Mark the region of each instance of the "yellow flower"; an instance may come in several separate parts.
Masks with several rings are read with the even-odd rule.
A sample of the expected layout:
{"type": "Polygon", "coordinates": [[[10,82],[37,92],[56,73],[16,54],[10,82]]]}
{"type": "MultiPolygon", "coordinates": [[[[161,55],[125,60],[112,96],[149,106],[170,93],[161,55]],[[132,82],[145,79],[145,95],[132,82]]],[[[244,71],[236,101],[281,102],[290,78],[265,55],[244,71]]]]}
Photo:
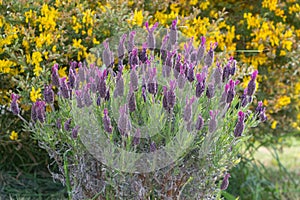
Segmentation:
{"type": "Polygon", "coordinates": [[[34,52],[33,51],[32,56],[31,64],[34,64],[35,66],[34,73],[36,76],[40,76],[39,75],[42,70],[41,66],[40,68],[40,63],[43,59],[42,58],[42,54],[39,52],[34,52]]]}
{"type": "Polygon", "coordinates": [[[272,122],[271,128],[274,129],[275,129],[277,125],[277,121],[276,120],[272,122]]]}
{"type": "Polygon", "coordinates": [[[66,67],[62,67],[64,68],[60,68],[58,71],[60,77],[67,77],[66,71],[66,67]]]}
{"type": "Polygon", "coordinates": [[[14,131],[12,131],[9,137],[11,140],[17,140],[18,138],[18,133],[14,131]]]}
{"type": "Polygon", "coordinates": [[[41,90],[39,87],[36,91],[34,87],[32,87],[32,89],[30,93],[30,98],[32,102],[36,102],[38,98],[39,100],[41,97],[41,90]]]}
{"type": "Polygon", "coordinates": [[[129,21],[132,25],[142,26],[143,22],[143,15],[142,10],[140,11],[135,10],[134,14],[133,19],[129,21]]]}
{"type": "MultiPolygon", "coordinates": [[[[210,2],[208,1],[204,1],[206,2],[201,2],[199,7],[201,8],[199,9],[206,10],[210,4],[210,2]]],[[[196,5],[197,1],[194,0],[195,4],[193,5],[196,5]]]]}
{"type": "Polygon", "coordinates": [[[277,101],[275,107],[276,109],[280,109],[285,106],[289,105],[291,102],[291,98],[285,95],[283,96],[281,96],[277,101]]]}

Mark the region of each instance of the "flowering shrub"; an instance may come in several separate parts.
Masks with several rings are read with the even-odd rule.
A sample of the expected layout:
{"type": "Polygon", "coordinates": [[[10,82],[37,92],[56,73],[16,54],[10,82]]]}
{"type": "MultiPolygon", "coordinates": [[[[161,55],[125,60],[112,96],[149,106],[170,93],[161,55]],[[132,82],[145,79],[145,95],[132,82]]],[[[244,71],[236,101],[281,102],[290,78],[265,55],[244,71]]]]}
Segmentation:
{"type": "MultiPolygon", "coordinates": [[[[159,21],[163,25],[170,26],[172,19],[178,17],[181,31],[189,37],[195,37],[195,44],[199,44],[201,35],[205,35],[208,42],[217,41],[219,45],[217,51],[221,51],[225,50],[236,58],[243,67],[238,73],[242,82],[244,88],[250,79],[250,74],[254,69],[259,69],[260,73],[257,80],[259,84],[258,91],[259,95],[265,98],[264,105],[268,107],[268,112],[269,122],[258,130],[262,133],[267,132],[272,132],[274,137],[270,140],[277,143],[279,138],[292,131],[299,131],[299,79],[299,73],[298,66],[293,58],[299,50],[300,27],[298,22],[300,18],[300,4],[294,0],[278,1],[263,0],[261,3],[253,4],[247,1],[196,1],[186,1],[178,0],[169,2],[168,6],[158,10],[150,10],[150,14],[154,16],[153,20],[159,21]],[[274,89],[274,85],[279,86],[274,89]]],[[[263,141],[268,138],[261,134],[256,134],[254,139],[263,141]]]]}
{"type": "MultiPolygon", "coordinates": [[[[241,144],[249,137],[247,133],[250,127],[255,127],[259,122],[266,120],[265,110],[261,101],[253,113],[248,109],[255,96],[257,71],[253,72],[244,93],[238,95],[239,81],[233,81],[236,70],[236,62],[232,57],[226,58],[223,54],[215,55],[216,43],[207,44],[205,37],[201,37],[201,44],[197,47],[193,46],[193,38],[187,41],[182,48],[178,45],[182,40],[177,29],[177,20],[173,20],[171,27],[163,37],[155,37],[158,24],[150,25],[145,23],[147,32],[134,31],[121,36],[115,52],[107,40],[103,42],[103,48],[99,50],[104,65],[100,68],[94,62],[88,66],[80,62],[71,62],[67,79],[59,76],[59,65],[55,64],[51,71],[51,83],[44,87],[42,98],[33,103],[31,110],[31,121],[26,123],[26,127],[55,161],[59,168],[59,174],[53,173],[53,177],[60,180],[67,185],[70,198],[77,199],[89,198],[124,199],[175,198],[192,199],[215,198],[228,187],[230,175],[226,172],[239,162],[237,156],[241,144]],[[139,45],[134,39],[139,35],[148,35],[139,45]],[[113,54],[118,56],[118,69],[114,71],[115,60],[113,54]],[[206,52],[206,44],[210,49],[206,52]]],[[[11,111],[21,118],[16,95],[12,95],[11,111]]],[[[167,31],[163,31],[157,35],[163,34],[167,31]]],[[[115,41],[112,37],[109,41],[115,41]]]]}

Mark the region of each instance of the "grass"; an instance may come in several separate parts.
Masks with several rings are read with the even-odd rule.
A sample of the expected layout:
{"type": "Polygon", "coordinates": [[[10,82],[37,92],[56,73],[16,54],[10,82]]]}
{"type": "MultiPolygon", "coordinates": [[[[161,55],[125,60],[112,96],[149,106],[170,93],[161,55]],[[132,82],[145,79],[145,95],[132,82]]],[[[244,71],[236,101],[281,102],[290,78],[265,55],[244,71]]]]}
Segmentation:
{"type": "Polygon", "coordinates": [[[283,200],[296,200],[300,199],[300,168],[299,170],[300,162],[300,140],[295,138],[289,138],[289,146],[284,147],[278,151],[273,148],[260,147],[251,159],[244,157],[239,165],[231,171],[232,178],[231,178],[229,187],[227,192],[234,196],[244,200],[276,200],[274,199],[283,200]]]}

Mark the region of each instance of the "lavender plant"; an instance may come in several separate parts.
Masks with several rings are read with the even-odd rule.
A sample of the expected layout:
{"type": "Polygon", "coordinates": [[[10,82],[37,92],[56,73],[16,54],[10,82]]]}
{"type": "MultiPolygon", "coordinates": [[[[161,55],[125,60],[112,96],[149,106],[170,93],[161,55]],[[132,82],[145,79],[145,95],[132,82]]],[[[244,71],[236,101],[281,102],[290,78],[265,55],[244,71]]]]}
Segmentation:
{"type": "MultiPolygon", "coordinates": [[[[209,51],[205,52],[205,38],[202,37],[200,47],[194,48],[192,39],[188,40],[182,51],[179,45],[176,19],[162,41],[157,42],[154,34],[158,24],[151,27],[146,23],[147,36],[141,46],[135,43],[136,31],[122,35],[116,53],[112,52],[109,41],[105,41],[102,56],[105,66],[99,67],[93,64],[88,66],[81,63],[71,62],[68,79],[58,77],[57,64],[52,69],[51,84],[45,86],[43,98],[32,105],[32,121],[26,125],[27,129],[33,132],[41,147],[47,150],[50,157],[59,165],[59,173],[53,173],[53,177],[66,184],[69,192],[69,198],[76,199],[96,198],[103,199],[213,199],[219,198],[220,191],[227,188],[229,181],[228,171],[238,163],[238,154],[241,144],[250,137],[248,128],[256,126],[261,121],[266,121],[265,110],[260,102],[254,113],[247,108],[255,98],[254,93],[256,88],[255,79],[258,72],[254,71],[247,90],[239,98],[238,81],[233,81],[236,63],[232,58],[228,59],[220,57],[215,65],[217,43],[211,44],[209,51]],[[115,68],[114,55],[118,55],[119,61],[115,68]],[[127,64],[124,56],[128,56],[127,64]],[[112,69],[117,69],[116,74],[112,69]]],[[[18,115],[17,96],[13,96],[12,110],[18,115]]]]}

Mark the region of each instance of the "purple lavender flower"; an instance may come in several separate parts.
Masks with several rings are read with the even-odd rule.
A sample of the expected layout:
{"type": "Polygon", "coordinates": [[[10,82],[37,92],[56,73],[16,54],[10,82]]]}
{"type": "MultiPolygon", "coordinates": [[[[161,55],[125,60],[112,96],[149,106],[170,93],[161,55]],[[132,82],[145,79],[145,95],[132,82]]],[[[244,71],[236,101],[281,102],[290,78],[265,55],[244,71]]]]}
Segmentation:
{"type": "Polygon", "coordinates": [[[266,108],[263,108],[263,109],[260,114],[259,117],[261,122],[265,122],[267,119],[266,113],[264,112],[266,112],[266,108]]]}
{"type": "Polygon", "coordinates": [[[83,98],[82,91],[78,90],[76,90],[75,93],[77,103],[77,107],[79,108],[83,108],[84,106],[83,102],[83,98]]]}
{"type": "Polygon", "coordinates": [[[223,71],[222,77],[222,81],[224,82],[229,79],[230,73],[230,63],[227,63],[224,68],[223,71]]]}
{"type": "Polygon", "coordinates": [[[129,39],[127,45],[128,54],[130,54],[135,46],[134,42],[134,38],[136,33],[135,31],[132,31],[129,36],[129,39]]]}
{"type": "Polygon", "coordinates": [[[232,68],[230,68],[230,74],[233,75],[234,75],[234,74],[236,70],[236,60],[233,60],[232,63],[232,68]]]}
{"type": "Polygon", "coordinates": [[[216,67],[213,74],[215,85],[220,85],[222,77],[222,70],[220,66],[220,63],[215,64],[217,65],[217,69],[216,67]]]}
{"type": "Polygon", "coordinates": [[[118,48],[118,56],[119,60],[123,60],[124,59],[125,51],[125,43],[124,45],[127,35],[128,34],[123,34],[120,40],[118,48]]]}
{"type": "Polygon", "coordinates": [[[161,59],[164,63],[167,57],[167,44],[169,40],[169,35],[165,35],[162,42],[161,49],[160,47],[161,59]]]}
{"type": "Polygon", "coordinates": [[[35,123],[37,120],[37,116],[36,107],[37,107],[35,102],[34,104],[33,102],[31,109],[31,120],[35,123]]]}
{"type": "Polygon", "coordinates": [[[69,86],[68,86],[66,81],[66,77],[64,77],[60,79],[60,94],[65,98],[70,98],[70,93],[69,86]]]}
{"type": "Polygon", "coordinates": [[[173,73],[175,78],[177,79],[181,70],[182,63],[181,62],[181,56],[179,55],[177,55],[176,63],[174,67],[173,73]]]}
{"type": "Polygon", "coordinates": [[[72,130],[72,138],[76,139],[78,137],[78,133],[80,128],[77,124],[72,130]]]}
{"type": "Polygon", "coordinates": [[[193,130],[193,125],[192,121],[188,121],[186,124],[186,129],[188,132],[192,132],[193,130]]]}
{"type": "Polygon", "coordinates": [[[193,50],[193,46],[192,43],[193,45],[193,40],[194,38],[192,37],[187,44],[184,44],[184,55],[185,61],[189,62],[190,60],[190,55],[193,50]]]}
{"type": "Polygon", "coordinates": [[[190,64],[190,65],[187,72],[187,79],[190,81],[188,82],[193,82],[195,79],[194,73],[194,69],[193,64],[190,64]]]}
{"type": "Polygon", "coordinates": [[[122,74],[123,66],[119,66],[119,70],[117,74],[116,81],[116,87],[114,92],[114,96],[116,99],[119,95],[120,97],[124,95],[124,80],[122,74]]]}
{"type": "Polygon", "coordinates": [[[262,101],[259,101],[258,104],[257,108],[255,109],[255,113],[259,118],[261,122],[263,122],[267,120],[266,113],[265,115],[266,108],[263,107],[263,105],[262,101]]]}
{"type": "Polygon", "coordinates": [[[209,99],[213,98],[215,94],[215,90],[214,83],[209,83],[207,87],[206,94],[207,98],[209,99]]]}
{"type": "Polygon", "coordinates": [[[177,43],[178,37],[177,26],[176,28],[177,24],[177,20],[173,20],[172,23],[170,30],[169,29],[170,43],[171,45],[175,45],[177,43]]]}
{"type": "Polygon", "coordinates": [[[104,116],[102,120],[104,128],[104,130],[108,133],[112,133],[111,119],[110,118],[108,115],[108,111],[107,108],[104,108],[104,112],[103,110],[104,116]]]}
{"type": "Polygon", "coordinates": [[[197,63],[197,50],[193,50],[191,53],[190,58],[190,63],[194,65],[198,64],[197,63]]]}
{"type": "Polygon", "coordinates": [[[147,47],[147,43],[143,43],[142,47],[142,51],[139,57],[139,60],[143,63],[144,63],[148,60],[147,55],[147,51],[146,53],[147,47]]]}
{"type": "Polygon", "coordinates": [[[46,103],[52,104],[54,101],[54,91],[52,90],[52,86],[50,85],[45,85],[44,92],[44,98],[46,103]]]}
{"type": "Polygon", "coordinates": [[[252,96],[254,94],[256,87],[256,82],[255,82],[258,72],[256,69],[253,73],[252,73],[250,82],[248,84],[247,89],[248,87],[247,94],[248,96],[252,96]]]}
{"type": "Polygon", "coordinates": [[[226,103],[230,104],[232,101],[235,95],[235,84],[233,80],[230,80],[229,83],[229,89],[227,93],[226,103]]]}
{"type": "Polygon", "coordinates": [[[137,129],[133,139],[133,143],[131,143],[135,146],[136,146],[140,143],[140,139],[141,135],[140,129],[137,129]]]}
{"type": "Polygon", "coordinates": [[[175,89],[176,87],[176,81],[174,80],[170,80],[170,88],[167,93],[167,97],[168,107],[171,109],[173,109],[175,105],[176,101],[175,89]]]}
{"type": "Polygon", "coordinates": [[[124,136],[128,136],[128,132],[130,131],[131,126],[128,116],[127,112],[127,108],[126,103],[125,105],[120,107],[119,111],[120,115],[118,121],[118,129],[121,135],[124,136]]]}
{"type": "Polygon", "coordinates": [[[238,121],[235,128],[234,132],[234,136],[236,137],[240,137],[241,135],[244,130],[244,122],[245,116],[244,112],[240,111],[238,113],[238,121]]]}
{"type": "Polygon", "coordinates": [[[226,190],[227,189],[229,184],[229,180],[230,174],[228,173],[226,173],[224,178],[221,184],[220,190],[221,189],[222,190],[226,190]]]}
{"type": "Polygon", "coordinates": [[[218,111],[210,111],[209,113],[211,117],[209,122],[209,126],[208,129],[210,133],[212,133],[216,131],[217,127],[217,119],[216,119],[218,111]]]}
{"type": "Polygon", "coordinates": [[[229,87],[230,87],[229,84],[226,84],[224,88],[224,92],[222,94],[220,101],[221,104],[225,104],[227,99],[229,87]]]}
{"type": "Polygon", "coordinates": [[[136,66],[133,66],[130,73],[130,84],[135,92],[136,91],[138,90],[138,76],[136,72],[136,66]]]}
{"type": "Polygon", "coordinates": [[[153,25],[151,29],[150,30],[149,25],[147,21],[145,24],[145,26],[148,32],[147,41],[148,48],[151,50],[154,50],[155,48],[155,40],[154,33],[153,35],[155,29],[158,27],[158,22],[157,22],[153,25]]]}
{"type": "Polygon", "coordinates": [[[204,91],[205,89],[205,73],[203,72],[199,74],[196,74],[196,77],[198,82],[196,86],[196,97],[199,98],[204,91]]]}
{"type": "Polygon", "coordinates": [[[107,71],[104,69],[101,73],[101,71],[98,73],[99,81],[97,89],[98,89],[99,95],[100,93],[101,98],[105,98],[107,92],[106,81],[107,71]]]}
{"type": "Polygon", "coordinates": [[[186,77],[184,73],[185,73],[185,72],[182,65],[180,67],[180,73],[177,79],[178,87],[179,89],[183,89],[185,85],[186,79],[186,77]]]}
{"type": "Polygon", "coordinates": [[[70,66],[69,71],[69,76],[68,74],[69,80],[69,84],[71,89],[73,89],[75,87],[76,75],[74,72],[74,71],[70,66]]]}
{"type": "Polygon", "coordinates": [[[216,42],[212,45],[211,43],[210,48],[205,58],[204,62],[207,67],[210,67],[212,64],[214,60],[214,50],[217,46],[217,42],[216,42]]]}
{"type": "Polygon", "coordinates": [[[147,88],[148,88],[148,92],[151,94],[155,95],[157,92],[157,88],[156,73],[156,69],[155,67],[151,69],[149,69],[149,76],[147,88]]]}
{"type": "Polygon", "coordinates": [[[134,112],[136,109],[136,101],[135,94],[132,87],[130,87],[130,92],[129,90],[127,99],[128,103],[128,107],[130,112],[134,112]]]}
{"type": "Polygon", "coordinates": [[[109,87],[108,89],[105,96],[104,100],[107,101],[111,100],[110,99],[110,92],[109,87]]]}
{"type": "Polygon", "coordinates": [[[192,98],[188,100],[188,98],[186,98],[186,105],[184,111],[184,119],[187,123],[188,122],[191,120],[192,114],[192,105],[194,102],[196,98],[194,97],[192,97],[192,98]]]}
{"type": "Polygon", "coordinates": [[[165,63],[163,65],[163,70],[162,68],[163,76],[165,77],[169,77],[171,73],[171,69],[173,65],[172,61],[173,59],[173,57],[176,52],[177,51],[169,52],[168,50],[167,55],[167,57],[165,63]]]}
{"type": "Polygon", "coordinates": [[[11,110],[14,115],[19,115],[20,111],[17,101],[19,98],[19,96],[15,94],[12,93],[11,96],[12,101],[11,103],[11,107],[10,105],[11,110]]]}
{"type": "Polygon", "coordinates": [[[246,106],[248,102],[247,97],[247,87],[244,91],[244,92],[240,98],[241,106],[244,107],[246,106]]]}
{"type": "Polygon", "coordinates": [[[156,149],[156,144],[153,140],[150,144],[150,152],[155,152],[157,148],[156,149]]]}
{"type": "Polygon", "coordinates": [[[199,115],[197,119],[195,127],[197,131],[198,129],[198,131],[201,130],[204,124],[204,121],[201,115],[199,115]]]}
{"type": "Polygon", "coordinates": [[[90,85],[90,89],[92,93],[96,93],[97,91],[97,86],[96,82],[93,77],[90,77],[89,79],[89,83],[88,84],[90,85]]]}
{"type": "Polygon", "coordinates": [[[168,100],[167,102],[168,91],[167,86],[163,86],[163,101],[162,99],[163,109],[164,107],[167,111],[168,109],[168,100]]]}
{"type": "Polygon", "coordinates": [[[61,123],[61,119],[59,117],[56,122],[56,125],[57,129],[61,130],[60,129],[62,128],[61,123]]]}
{"type": "Polygon", "coordinates": [[[90,84],[88,84],[84,87],[83,94],[83,100],[84,104],[88,107],[92,105],[92,100],[90,94],[90,84]]]}
{"type": "Polygon", "coordinates": [[[198,62],[196,63],[200,63],[204,56],[205,48],[205,44],[206,40],[204,36],[202,36],[201,39],[201,43],[198,49],[197,54],[197,60],[198,62]]]}
{"type": "Polygon", "coordinates": [[[86,78],[85,77],[85,69],[82,65],[81,63],[79,66],[78,73],[80,82],[84,82],[86,78]]]}
{"type": "Polygon", "coordinates": [[[110,52],[109,43],[106,41],[103,42],[104,48],[104,50],[102,54],[102,58],[103,62],[107,68],[111,66],[113,62],[113,58],[111,50],[110,52]]]}
{"type": "Polygon", "coordinates": [[[96,102],[97,106],[100,106],[101,104],[101,98],[102,97],[98,96],[96,102]]]}
{"type": "Polygon", "coordinates": [[[54,64],[53,68],[52,66],[52,71],[51,75],[52,85],[57,86],[55,87],[59,87],[60,84],[58,70],[58,64],[54,64]]]}
{"type": "Polygon", "coordinates": [[[42,123],[44,123],[46,116],[45,110],[46,106],[44,101],[36,101],[35,104],[35,110],[37,119],[42,123]]]}
{"type": "Polygon", "coordinates": [[[139,63],[138,53],[138,49],[137,48],[133,48],[132,52],[129,54],[129,64],[131,67],[132,68],[133,66],[137,66],[139,63]]]}
{"type": "Polygon", "coordinates": [[[142,87],[142,97],[144,101],[145,103],[146,101],[146,87],[142,87]]]}
{"type": "Polygon", "coordinates": [[[71,122],[72,119],[70,117],[64,124],[64,129],[65,131],[69,131],[70,130],[71,122]]]}

